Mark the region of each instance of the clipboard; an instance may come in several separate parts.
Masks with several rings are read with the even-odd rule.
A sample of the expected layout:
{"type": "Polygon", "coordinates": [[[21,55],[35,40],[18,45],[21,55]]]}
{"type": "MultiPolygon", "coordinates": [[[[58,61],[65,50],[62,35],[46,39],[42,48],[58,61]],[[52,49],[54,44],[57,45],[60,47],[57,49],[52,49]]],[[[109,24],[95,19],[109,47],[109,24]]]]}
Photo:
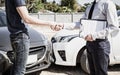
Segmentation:
{"type": "Polygon", "coordinates": [[[93,34],[100,31],[104,30],[107,26],[107,24],[108,24],[106,20],[90,19],[82,19],[81,18],[80,23],[82,26],[82,31],[80,33],[80,37],[84,38],[89,34],[93,34]]]}

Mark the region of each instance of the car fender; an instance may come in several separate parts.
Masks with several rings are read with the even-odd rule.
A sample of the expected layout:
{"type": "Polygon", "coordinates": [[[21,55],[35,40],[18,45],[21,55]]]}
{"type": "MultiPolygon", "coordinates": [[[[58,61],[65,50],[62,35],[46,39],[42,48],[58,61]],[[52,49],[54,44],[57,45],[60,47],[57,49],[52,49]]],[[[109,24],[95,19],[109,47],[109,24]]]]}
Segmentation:
{"type": "MultiPolygon", "coordinates": [[[[69,66],[75,66],[76,64],[77,57],[80,50],[84,47],[86,43],[84,39],[79,37],[80,36],[73,38],[72,39],[70,38],[71,40],[68,39],[70,41],[65,41],[66,39],[65,39],[62,41],[53,43],[53,51],[56,59],[55,64],[69,66]],[[61,51],[65,51],[65,56],[66,60],[64,60],[60,57],[63,56],[63,55],[60,56],[59,52],[61,51]]],[[[68,38],[69,38],[69,37],[65,37],[68,38]]]]}

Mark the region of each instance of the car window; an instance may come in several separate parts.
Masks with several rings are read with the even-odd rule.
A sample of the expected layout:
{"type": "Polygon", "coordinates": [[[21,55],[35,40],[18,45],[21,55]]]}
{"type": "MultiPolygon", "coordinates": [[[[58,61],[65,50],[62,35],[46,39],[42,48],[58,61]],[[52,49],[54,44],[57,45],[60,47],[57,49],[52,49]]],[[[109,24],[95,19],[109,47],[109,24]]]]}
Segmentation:
{"type": "Polygon", "coordinates": [[[5,12],[1,11],[0,12],[0,27],[6,26],[7,24],[6,16],[5,12]]]}

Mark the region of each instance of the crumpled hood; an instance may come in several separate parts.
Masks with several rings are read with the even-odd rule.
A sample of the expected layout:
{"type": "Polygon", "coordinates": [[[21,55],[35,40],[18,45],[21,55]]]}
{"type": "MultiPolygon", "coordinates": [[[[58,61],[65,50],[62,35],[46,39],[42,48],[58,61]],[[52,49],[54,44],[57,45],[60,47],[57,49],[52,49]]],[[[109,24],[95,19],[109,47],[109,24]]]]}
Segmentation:
{"type": "MultiPolygon", "coordinates": [[[[8,30],[7,27],[0,27],[0,49],[3,50],[8,51],[6,50],[11,50],[11,48],[12,50],[9,36],[10,34],[8,30]]],[[[44,34],[39,33],[31,28],[29,26],[28,29],[30,37],[30,42],[31,46],[34,46],[36,43],[40,45],[39,46],[45,43],[43,42],[48,39],[43,35],[44,34]]]]}

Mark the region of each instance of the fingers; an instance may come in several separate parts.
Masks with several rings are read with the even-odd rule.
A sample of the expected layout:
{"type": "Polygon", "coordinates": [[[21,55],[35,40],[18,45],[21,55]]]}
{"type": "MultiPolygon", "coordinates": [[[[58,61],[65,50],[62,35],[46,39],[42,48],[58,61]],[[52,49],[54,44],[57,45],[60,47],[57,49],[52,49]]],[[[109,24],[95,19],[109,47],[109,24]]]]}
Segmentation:
{"type": "Polygon", "coordinates": [[[49,27],[53,30],[54,30],[54,26],[52,25],[49,27]]]}
{"type": "Polygon", "coordinates": [[[50,26],[52,30],[58,31],[62,29],[63,29],[64,25],[62,24],[55,24],[57,25],[52,25],[50,26]]]}
{"type": "Polygon", "coordinates": [[[93,41],[92,35],[90,34],[86,36],[85,39],[87,41],[93,41]]]}
{"type": "Polygon", "coordinates": [[[62,28],[63,27],[59,25],[55,25],[54,30],[57,31],[61,30],[62,28]]]}

